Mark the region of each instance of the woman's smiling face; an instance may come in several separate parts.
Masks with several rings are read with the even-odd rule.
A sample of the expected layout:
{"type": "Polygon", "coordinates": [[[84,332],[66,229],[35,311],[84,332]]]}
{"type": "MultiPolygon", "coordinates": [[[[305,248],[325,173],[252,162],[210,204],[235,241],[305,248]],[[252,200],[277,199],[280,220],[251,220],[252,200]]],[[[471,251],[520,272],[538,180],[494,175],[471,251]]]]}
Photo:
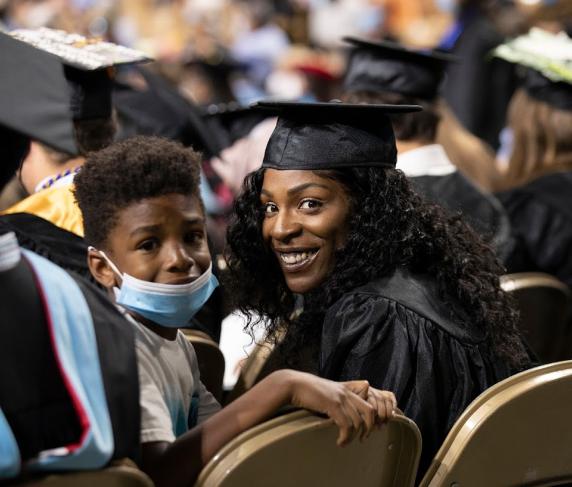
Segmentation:
{"type": "Polygon", "coordinates": [[[345,187],[339,182],[309,170],[282,170],[266,169],[260,198],[264,211],[264,219],[262,227],[263,238],[277,257],[288,287],[293,292],[302,294],[311,291],[323,283],[334,266],[335,252],[345,244],[350,203],[345,187]]]}

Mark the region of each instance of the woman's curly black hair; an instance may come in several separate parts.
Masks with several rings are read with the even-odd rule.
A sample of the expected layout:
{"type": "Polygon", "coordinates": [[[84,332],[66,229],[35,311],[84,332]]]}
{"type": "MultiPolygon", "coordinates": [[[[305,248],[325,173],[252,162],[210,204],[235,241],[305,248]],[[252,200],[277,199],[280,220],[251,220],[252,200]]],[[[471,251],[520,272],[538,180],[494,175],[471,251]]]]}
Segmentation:
{"type": "Polygon", "coordinates": [[[337,252],[334,268],[322,285],[304,296],[304,311],[300,317],[293,319],[296,302],[295,296],[288,288],[276,258],[262,238],[262,221],[264,217],[259,198],[264,176],[263,168],[245,178],[242,195],[235,202],[235,218],[228,230],[228,284],[236,306],[249,317],[248,327],[255,327],[263,316],[268,323],[269,339],[275,339],[286,330],[286,338],[282,345],[290,366],[296,365],[297,352],[312,344],[317,347],[325,312],[344,293],[377,278],[391,273],[399,266],[405,266],[413,272],[425,273],[436,277],[443,300],[451,297],[459,302],[466,313],[473,319],[471,325],[485,330],[492,350],[515,368],[526,362],[527,355],[517,330],[518,315],[509,296],[499,286],[499,276],[505,271],[490,249],[458,216],[448,217],[439,206],[427,204],[413,190],[404,174],[396,169],[363,168],[350,168],[332,171],[314,171],[320,175],[332,178],[347,188],[351,206],[347,240],[343,249],[337,252]]]}
{"type": "Polygon", "coordinates": [[[178,143],[160,137],[144,136],[135,136],[89,155],[82,169],[74,179],[74,195],[83,215],[85,239],[89,244],[103,248],[110,232],[117,222],[118,212],[133,203],[141,200],[173,193],[199,196],[200,168],[200,154],[178,143]]]}

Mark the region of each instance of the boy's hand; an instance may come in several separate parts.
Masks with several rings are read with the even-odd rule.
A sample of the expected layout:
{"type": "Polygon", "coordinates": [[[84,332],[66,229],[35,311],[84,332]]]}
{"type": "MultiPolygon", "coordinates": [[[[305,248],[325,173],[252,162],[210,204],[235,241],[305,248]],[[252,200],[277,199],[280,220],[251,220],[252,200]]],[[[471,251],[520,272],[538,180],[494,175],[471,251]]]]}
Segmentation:
{"type": "Polygon", "coordinates": [[[364,380],[355,380],[341,383],[350,390],[372,405],[377,413],[377,423],[380,424],[394,415],[397,407],[397,402],[394,394],[390,391],[386,391],[380,390],[370,387],[368,381],[364,380]]]}
{"type": "Polygon", "coordinates": [[[289,375],[290,393],[290,403],[295,406],[304,408],[326,414],[333,420],[340,429],[337,444],[341,446],[347,444],[351,439],[356,431],[363,427],[362,436],[370,433],[379,419],[384,419],[388,418],[385,405],[387,399],[392,397],[383,395],[381,391],[369,388],[367,381],[353,381],[349,383],[337,383],[309,374],[291,371],[287,371],[289,375]],[[360,394],[356,394],[354,390],[360,394]]]}

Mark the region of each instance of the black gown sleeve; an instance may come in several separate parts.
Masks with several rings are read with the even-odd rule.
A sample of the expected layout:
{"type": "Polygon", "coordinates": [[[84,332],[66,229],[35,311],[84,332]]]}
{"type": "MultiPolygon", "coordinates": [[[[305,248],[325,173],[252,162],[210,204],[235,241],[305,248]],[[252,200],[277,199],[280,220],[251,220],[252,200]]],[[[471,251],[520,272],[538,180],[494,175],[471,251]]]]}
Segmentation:
{"type": "Polygon", "coordinates": [[[321,344],[320,375],[333,380],[367,379],[373,387],[393,391],[397,398],[398,406],[405,414],[416,422],[422,434],[423,447],[419,472],[424,472],[454,422],[471,401],[485,389],[509,375],[508,369],[494,361],[484,343],[464,342],[452,336],[436,324],[410,309],[385,297],[368,294],[350,294],[341,298],[328,312],[325,319],[321,344]]]}

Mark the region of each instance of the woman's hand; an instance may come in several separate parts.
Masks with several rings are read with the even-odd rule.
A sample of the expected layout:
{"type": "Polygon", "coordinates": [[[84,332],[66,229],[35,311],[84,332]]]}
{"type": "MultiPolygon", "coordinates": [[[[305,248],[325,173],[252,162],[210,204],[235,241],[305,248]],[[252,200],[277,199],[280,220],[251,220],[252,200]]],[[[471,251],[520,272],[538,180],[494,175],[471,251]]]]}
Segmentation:
{"type": "Polygon", "coordinates": [[[367,436],[373,429],[378,421],[382,421],[391,416],[391,412],[394,408],[391,399],[395,400],[393,394],[371,389],[366,381],[356,381],[341,383],[326,380],[310,374],[293,371],[279,371],[288,375],[287,380],[289,387],[289,402],[294,406],[308,409],[325,414],[331,418],[339,428],[340,432],[336,443],[341,446],[347,444],[356,432],[363,428],[362,436],[367,436]]]}

